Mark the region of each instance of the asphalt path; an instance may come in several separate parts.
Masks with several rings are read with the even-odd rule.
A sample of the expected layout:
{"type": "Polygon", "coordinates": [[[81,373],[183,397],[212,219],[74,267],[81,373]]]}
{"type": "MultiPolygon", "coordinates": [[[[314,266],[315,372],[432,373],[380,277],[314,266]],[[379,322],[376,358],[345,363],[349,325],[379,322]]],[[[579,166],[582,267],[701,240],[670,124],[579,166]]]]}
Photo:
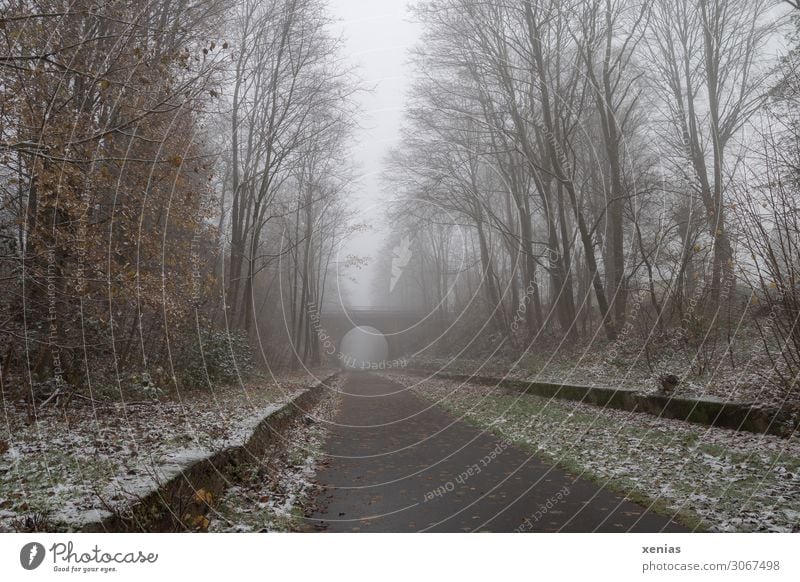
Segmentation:
{"type": "Polygon", "coordinates": [[[507,532],[672,532],[689,530],[665,516],[660,515],[584,479],[577,478],[453,416],[391,380],[369,373],[349,373],[343,385],[341,403],[326,443],[326,456],[316,475],[319,490],[314,513],[307,517],[308,529],[337,532],[467,532],[484,531],[507,532]]]}

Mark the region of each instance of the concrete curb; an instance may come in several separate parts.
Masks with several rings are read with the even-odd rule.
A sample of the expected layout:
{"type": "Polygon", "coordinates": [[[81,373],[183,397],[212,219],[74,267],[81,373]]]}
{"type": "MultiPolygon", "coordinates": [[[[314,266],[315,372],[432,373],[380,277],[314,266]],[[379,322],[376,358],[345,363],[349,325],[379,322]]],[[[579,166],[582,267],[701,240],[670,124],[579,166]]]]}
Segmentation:
{"type": "Polygon", "coordinates": [[[470,375],[431,371],[423,369],[407,369],[403,371],[415,375],[432,375],[439,378],[484,385],[499,386],[543,397],[577,401],[602,407],[649,414],[660,417],[680,420],[693,423],[761,434],[768,434],[786,438],[798,433],[800,429],[800,415],[796,412],[785,408],[777,409],[762,407],[753,404],[728,402],[718,399],[683,397],[671,397],[654,394],[643,394],[631,389],[574,385],[470,375]]]}
{"type": "Polygon", "coordinates": [[[196,459],[190,459],[171,476],[153,490],[139,496],[138,500],[123,509],[98,512],[98,519],[82,525],[81,532],[171,532],[204,529],[206,515],[213,512],[214,504],[231,483],[240,480],[243,470],[251,463],[258,460],[279,435],[300,415],[319,401],[324,393],[324,386],[340,374],[335,373],[302,391],[281,407],[270,412],[257,424],[248,438],[242,445],[230,447],[196,459]]]}

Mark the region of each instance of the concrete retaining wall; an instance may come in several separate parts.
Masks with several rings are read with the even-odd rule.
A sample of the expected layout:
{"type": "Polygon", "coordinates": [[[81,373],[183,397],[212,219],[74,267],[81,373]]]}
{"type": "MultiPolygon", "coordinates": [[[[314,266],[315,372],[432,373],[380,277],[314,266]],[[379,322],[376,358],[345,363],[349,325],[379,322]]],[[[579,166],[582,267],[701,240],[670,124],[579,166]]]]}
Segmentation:
{"type": "Polygon", "coordinates": [[[722,400],[686,397],[673,397],[643,394],[631,389],[620,389],[517,380],[429,371],[422,369],[404,371],[418,375],[432,374],[439,378],[508,388],[543,397],[570,400],[610,408],[651,414],[656,416],[723,428],[787,437],[797,434],[800,424],[797,411],[766,408],[744,403],[726,402],[722,400]]]}
{"type": "Polygon", "coordinates": [[[203,529],[204,517],[230,484],[239,481],[248,465],[258,462],[266,450],[283,431],[300,415],[318,402],[324,393],[323,386],[338,375],[333,374],[317,384],[306,389],[284,405],[265,417],[256,427],[245,443],[239,446],[231,447],[190,463],[171,478],[152,491],[140,497],[138,501],[124,509],[106,513],[107,517],[85,525],[82,530],[86,532],[170,532],[203,529]]]}

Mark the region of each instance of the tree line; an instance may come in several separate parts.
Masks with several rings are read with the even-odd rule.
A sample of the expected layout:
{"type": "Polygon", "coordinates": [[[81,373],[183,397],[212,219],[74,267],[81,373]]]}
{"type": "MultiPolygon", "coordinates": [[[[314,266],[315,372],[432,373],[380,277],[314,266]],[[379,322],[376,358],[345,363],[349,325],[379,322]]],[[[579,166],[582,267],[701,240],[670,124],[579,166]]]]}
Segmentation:
{"type": "Polygon", "coordinates": [[[339,245],[348,235],[348,218],[344,198],[354,178],[346,153],[354,125],[356,78],[341,56],[341,41],[332,35],[326,6],[320,0],[111,0],[107,1],[7,0],[0,9],[0,205],[0,357],[3,391],[32,401],[124,393],[129,387],[166,391],[238,379],[253,365],[297,365],[319,361],[308,306],[323,301],[325,278],[339,245]]]}
{"type": "Polygon", "coordinates": [[[798,194],[798,13],[793,3],[767,0],[492,0],[440,0],[416,3],[414,11],[425,32],[414,57],[417,73],[402,141],[390,157],[385,181],[394,194],[395,232],[387,250],[410,237],[414,257],[398,289],[386,294],[387,301],[420,305],[440,315],[447,333],[439,349],[461,348],[487,337],[515,354],[547,340],[633,342],[643,347],[649,364],[657,366],[662,347],[675,340],[712,362],[733,355],[733,337],[743,321],[755,331],[774,365],[770,379],[792,388],[798,373],[798,194]]]}

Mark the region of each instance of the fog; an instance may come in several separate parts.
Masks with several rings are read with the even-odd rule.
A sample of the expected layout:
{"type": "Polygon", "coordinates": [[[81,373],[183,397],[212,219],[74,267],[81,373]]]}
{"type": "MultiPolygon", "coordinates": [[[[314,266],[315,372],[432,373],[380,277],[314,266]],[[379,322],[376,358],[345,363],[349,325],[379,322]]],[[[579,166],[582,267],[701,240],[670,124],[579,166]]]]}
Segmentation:
{"type": "Polygon", "coordinates": [[[407,95],[412,77],[412,69],[408,62],[408,51],[419,39],[420,28],[411,21],[407,8],[408,0],[331,0],[329,6],[333,15],[338,21],[333,28],[335,34],[340,35],[346,42],[346,58],[357,67],[368,91],[359,94],[358,100],[361,111],[357,120],[361,127],[354,138],[353,159],[358,163],[360,176],[352,201],[352,206],[359,214],[359,220],[372,225],[371,229],[347,242],[341,250],[342,258],[350,254],[372,257],[371,263],[355,273],[348,272],[356,281],[344,278],[338,294],[331,302],[341,301],[344,305],[367,306],[373,304],[372,282],[377,275],[374,262],[376,249],[380,249],[387,234],[385,219],[385,199],[380,178],[384,160],[390,148],[397,145],[407,95]]]}

